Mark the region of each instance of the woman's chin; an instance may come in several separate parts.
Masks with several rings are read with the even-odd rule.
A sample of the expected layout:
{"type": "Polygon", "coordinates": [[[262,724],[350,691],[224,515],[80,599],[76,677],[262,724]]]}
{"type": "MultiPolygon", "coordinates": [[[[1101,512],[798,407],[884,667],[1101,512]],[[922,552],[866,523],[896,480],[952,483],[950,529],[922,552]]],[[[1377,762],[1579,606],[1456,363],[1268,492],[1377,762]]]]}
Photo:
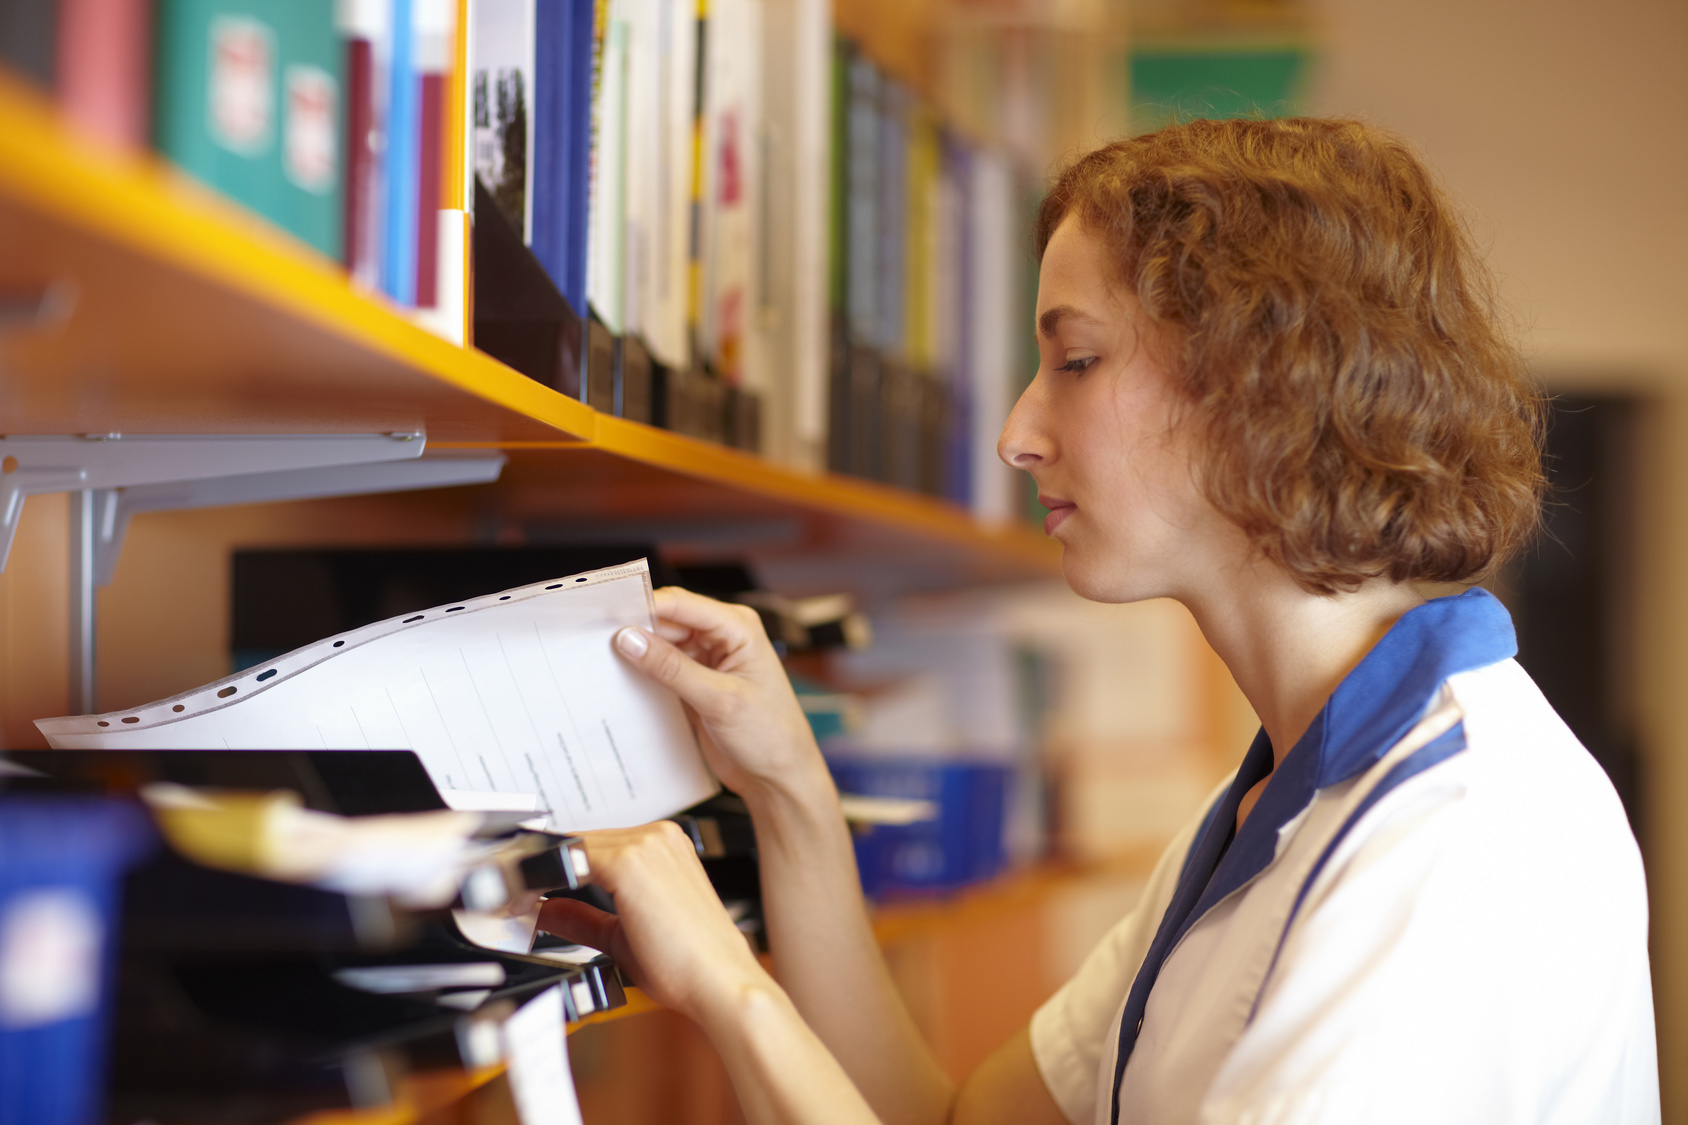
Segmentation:
{"type": "Polygon", "coordinates": [[[1071,589],[1080,596],[1091,601],[1114,604],[1140,601],[1167,595],[1167,591],[1145,582],[1139,570],[1117,560],[1105,560],[1100,563],[1069,544],[1064,546],[1062,561],[1063,576],[1071,589]]]}

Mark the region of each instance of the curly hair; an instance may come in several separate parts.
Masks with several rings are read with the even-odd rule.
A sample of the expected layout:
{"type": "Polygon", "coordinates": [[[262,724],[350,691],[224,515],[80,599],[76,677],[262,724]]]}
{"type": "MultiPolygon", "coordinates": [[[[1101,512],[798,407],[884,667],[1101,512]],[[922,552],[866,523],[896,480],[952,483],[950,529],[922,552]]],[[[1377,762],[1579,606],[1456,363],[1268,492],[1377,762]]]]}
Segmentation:
{"type": "Polygon", "coordinates": [[[1472,583],[1492,573],[1537,527],[1544,484],[1540,456],[1545,404],[1498,315],[1494,282],[1455,211],[1427,169],[1401,139],[1355,120],[1300,118],[1271,120],[1196,120],[1099,148],[1064,169],[1043,201],[1035,228],[1039,259],[1062,220],[1071,215],[1110,249],[1119,283],[1136,296],[1202,429],[1206,451],[1201,482],[1209,501],[1309,592],[1333,593],[1382,575],[1393,581],[1472,583]]]}

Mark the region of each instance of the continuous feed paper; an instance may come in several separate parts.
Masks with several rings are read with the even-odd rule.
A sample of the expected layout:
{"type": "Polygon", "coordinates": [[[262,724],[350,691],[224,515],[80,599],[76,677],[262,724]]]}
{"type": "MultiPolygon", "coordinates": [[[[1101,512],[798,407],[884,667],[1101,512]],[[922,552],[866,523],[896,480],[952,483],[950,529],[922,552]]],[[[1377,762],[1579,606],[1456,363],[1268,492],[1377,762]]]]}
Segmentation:
{"type": "Polygon", "coordinates": [[[717,791],[677,699],[630,668],[611,651],[612,634],[626,625],[654,625],[649,566],[641,560],[394,618],[331,637],[201,688],[130,711],[39,720],[36,724],[55,749],[410,749],[416,751],[439,789],[496,794],[537,793],[553,830],[574,831],[627,826],[669,816],[717,791]]]}

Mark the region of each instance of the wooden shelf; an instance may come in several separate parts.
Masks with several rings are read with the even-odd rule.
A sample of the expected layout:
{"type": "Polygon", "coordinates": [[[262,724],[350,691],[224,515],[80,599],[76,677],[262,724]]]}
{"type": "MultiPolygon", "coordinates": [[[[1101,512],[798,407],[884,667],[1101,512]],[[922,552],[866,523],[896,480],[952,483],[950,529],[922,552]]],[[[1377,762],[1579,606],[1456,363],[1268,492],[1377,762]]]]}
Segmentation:
{"type": "Polygon", "coordinates": [[[595,412],[472,349],[459,348],[417,326],[379,297],[354,289],[337,265],[148,155],[103,150],[65,129],[39,96],[0,74],[0,297],[15,311],[52,285],[75,295],[67,319],[52,324],[0,318],[0,433],[228,433],[425,431],[432,450],[502,448],[513,454],[507,480],[494,487],[497,506],[519,521],[630,524],[649,539],[651,523],[747,521],[764,549],[812,558],[826,551],[841,565],[858,566],[862,553],[932,571],[935,586],[1053,575],[1059,550],[1029,527],[986,528],[953,504],[852,478],[795,471],[740,452],[595,412]]]}

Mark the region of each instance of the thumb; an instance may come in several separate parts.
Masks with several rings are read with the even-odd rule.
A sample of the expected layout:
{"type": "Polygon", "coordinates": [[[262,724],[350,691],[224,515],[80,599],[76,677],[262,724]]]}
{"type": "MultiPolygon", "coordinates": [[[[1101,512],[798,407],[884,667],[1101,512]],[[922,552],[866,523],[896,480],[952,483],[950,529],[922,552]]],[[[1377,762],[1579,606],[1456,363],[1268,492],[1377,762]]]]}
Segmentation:
{"type": "Polygon", "coordinates": [[[617,651],[644,675],[674,691],[681,699],[705,715],[715,710],[711,704],[724,693],[734,689],[732,677],[704,666],[664,639],[643,628],[629,626],[618,631],[613,638],[617,651]]]}
{"type": "Polygon", "coordinates": [[[619,918],[582,901],[563,898],[546,899],[540,906],[539,928],[544,932],[602,951],[609,951],[619,930],[619,918]]]}

